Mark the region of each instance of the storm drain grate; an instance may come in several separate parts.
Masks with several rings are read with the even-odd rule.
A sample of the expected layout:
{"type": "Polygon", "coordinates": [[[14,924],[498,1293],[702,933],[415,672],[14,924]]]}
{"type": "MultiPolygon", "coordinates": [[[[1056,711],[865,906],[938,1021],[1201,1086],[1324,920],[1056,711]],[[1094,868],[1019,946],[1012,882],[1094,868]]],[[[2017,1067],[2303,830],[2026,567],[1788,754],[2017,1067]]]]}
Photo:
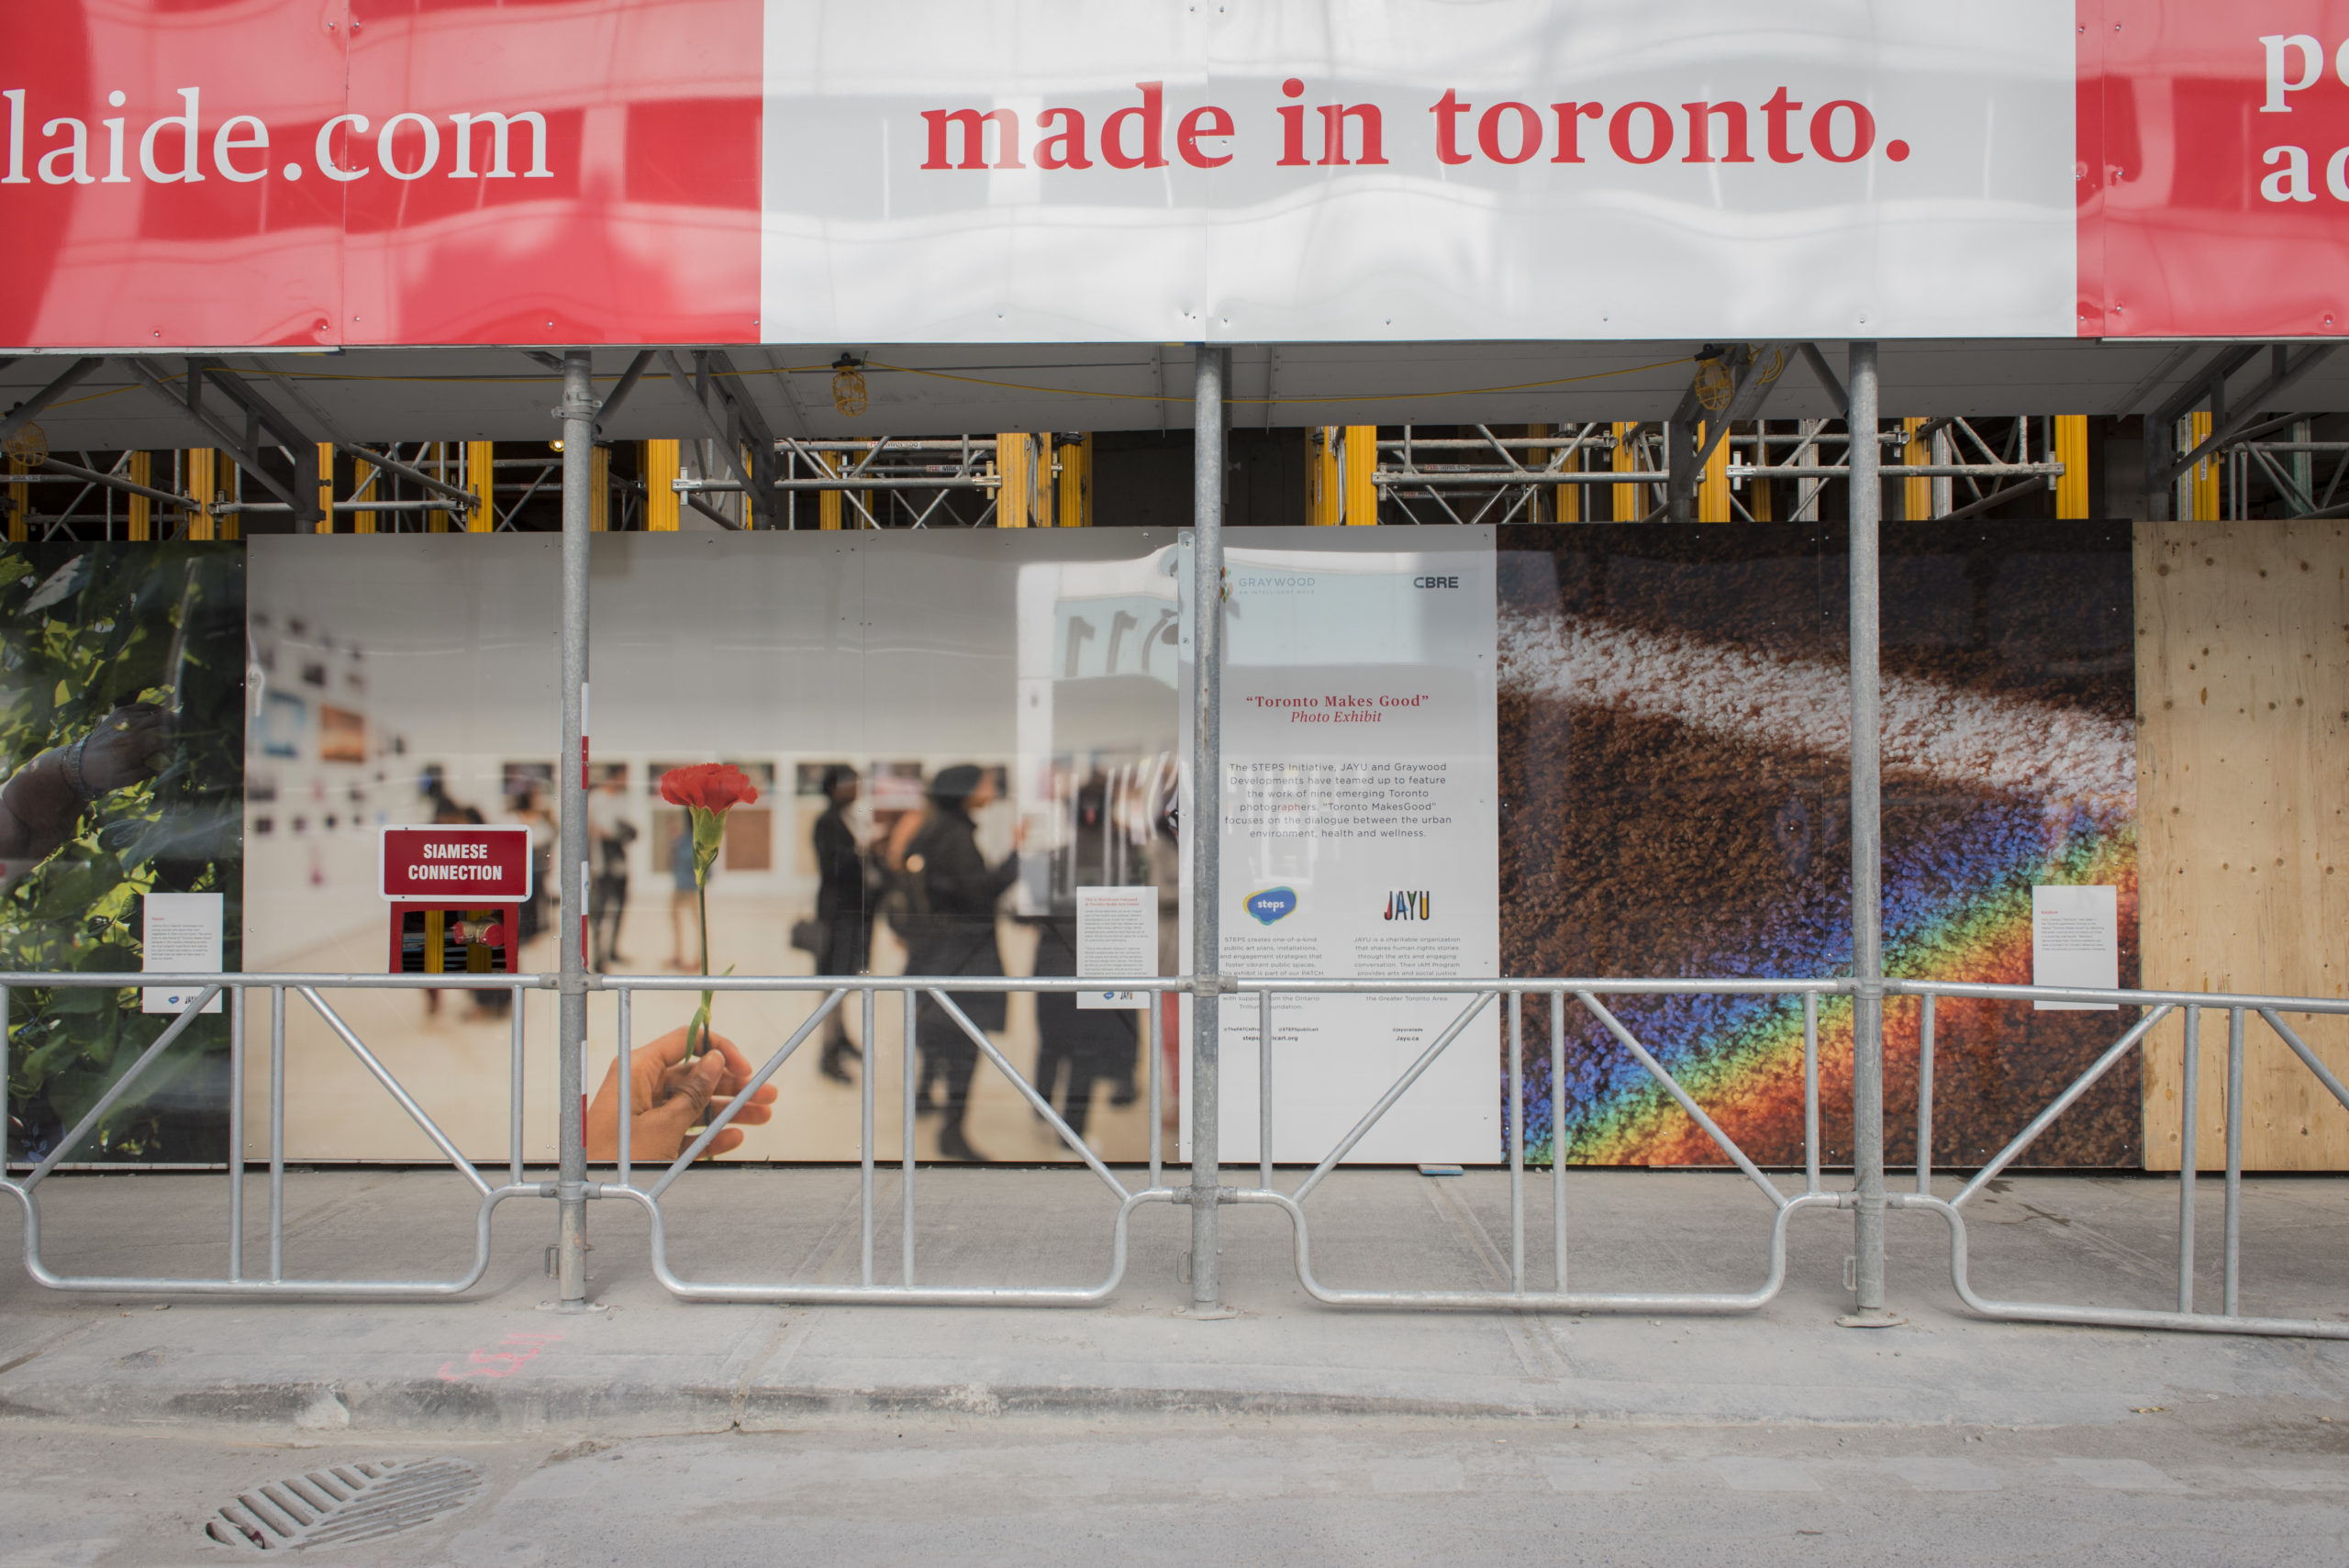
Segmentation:
{"type": "Polygon", "coordinates": [[[480,1466],[451,1458],[425,1458],[336,1465],[262,1485],[238,1495],[204,1522],[204,1534],[213,1541],[259,1551],[366,1542],[425,1525],[466,1507],[479,1492],[484,1480],[480,1466]]]}

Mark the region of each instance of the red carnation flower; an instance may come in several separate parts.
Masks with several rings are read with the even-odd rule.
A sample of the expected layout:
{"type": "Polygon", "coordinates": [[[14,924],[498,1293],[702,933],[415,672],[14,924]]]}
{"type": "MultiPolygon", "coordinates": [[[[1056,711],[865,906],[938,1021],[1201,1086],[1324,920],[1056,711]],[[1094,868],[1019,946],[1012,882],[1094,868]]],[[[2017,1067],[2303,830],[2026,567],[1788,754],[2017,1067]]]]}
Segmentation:
{"type": "Polygon", "coordinates": [[[726,811],[737,805],[754,804],[759,798],[759,790],[740,769],[728,763],[696,764],[669,770],[662,775],[661,789],[662,799],[674,806],[714,811],[726,811]]]}

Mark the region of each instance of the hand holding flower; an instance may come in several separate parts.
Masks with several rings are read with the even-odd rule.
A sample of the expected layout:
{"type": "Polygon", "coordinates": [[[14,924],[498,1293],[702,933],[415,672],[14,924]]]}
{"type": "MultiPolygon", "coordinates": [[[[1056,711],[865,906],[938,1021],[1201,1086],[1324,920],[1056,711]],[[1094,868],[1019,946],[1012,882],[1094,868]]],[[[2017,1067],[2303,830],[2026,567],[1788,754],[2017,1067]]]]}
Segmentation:
{"type": "MultiPolygon", "coordinates": [[[[709,975],[707,889],[708,876],[723,843],[728,815],[734,806],[756,803],[760,793],[746,775],[731,764],[700,764],[669,770],[661,780],[662,799],[686,810],[691,829],[701,933],[700,973],[709,975]]],[[[688,1062],[708,1048],[710,1018],[714,992],[703,991],[701,1004],[685,1033],[685,1058],[688,1062]]]]}

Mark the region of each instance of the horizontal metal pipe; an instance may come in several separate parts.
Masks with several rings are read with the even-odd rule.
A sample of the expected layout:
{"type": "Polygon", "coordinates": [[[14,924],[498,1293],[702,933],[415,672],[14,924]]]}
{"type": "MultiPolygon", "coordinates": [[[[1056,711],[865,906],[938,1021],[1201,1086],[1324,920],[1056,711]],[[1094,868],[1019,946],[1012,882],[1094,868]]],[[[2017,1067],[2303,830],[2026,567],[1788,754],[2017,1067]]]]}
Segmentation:
{"type": "MultiPolygon", "coordinates": [[[[169,978],[175,984],[187,986],[315,987],[328,989],[514,989],[553,988],[553,974],[514,974],[455,972],[438,975],[371,973],[173,973],[169,978]]],[[[0,972],[0,982],[11,986],[51,988],[133,988],[155,984],[154,974],[95,972],[0,972]]]]}
{"type": "MultiPolygon", "coordinates": [[[[1000,478],[982,475],[941,475],[931,477],[908,477],[877,474],[863,476],[773,480],[769,488],[777,491],[949,490],[993,491],[1001,487],[1000,478]]],[[[740,493],[747,487],[740,481],[679,479],[672,481],[672,488],[679,494],[740,493]]]]}
{"type": "MultiPolygon", "coordinates": [[[[462,515],[467,510],[444,500],[342,501],[332,503],[329,510],[339,514],[371,512],[405,512],[435,511],[462,515]]],[[[284,513],[294,510],[289,504],[281,502],[225,502],[200,508],[217,515],[284,513]]]]}
{"type": "Polygon", "coordinates": [[[1922,995],[1966,996],[2015,1001],[2049,1000],[2150,1006],[2269,1008],[2287,1013],[2349,1014],[2349,999],[2203,992],[2108,989],[1889,979],[1885,982],[1886,993],[1922,995]]]}
{"type": "Polygon", "coordinates": [[[195,509],[199,504],[192,497],[141,484],[123,477],[101,473],[62,462],[52,457],[44,462],[41,468],[84,484],[93,484],[113,490],[141,496],[184,509],[195,509]]]}
{"type": "MultiPolygon", "coordinates": [[[[2010,478],[2061,476],[2066,471],[2061,462],[2009,463],[1881,465],[1879,472],[1885,479],[1942,477],[2010,478]]],[[[1732,479],[1753,476],[1803,478],[1826,478],[1848,476],[1848,466],[1821,464],[1753,465],[1731,464],[1728,475],[1732,479]]]]}
{"type": "Polygon", "coordinates": [[[774,450],[864,452],[885,445],[887,452],[958,451],[967,450],[974,454],[995,452],[997,443],[994,437],[972,437],[966,440],[930,439],[915,439],[893,438],[857,440],[848,439],[823,440],[785,439],[774,441],[774,450]]]}

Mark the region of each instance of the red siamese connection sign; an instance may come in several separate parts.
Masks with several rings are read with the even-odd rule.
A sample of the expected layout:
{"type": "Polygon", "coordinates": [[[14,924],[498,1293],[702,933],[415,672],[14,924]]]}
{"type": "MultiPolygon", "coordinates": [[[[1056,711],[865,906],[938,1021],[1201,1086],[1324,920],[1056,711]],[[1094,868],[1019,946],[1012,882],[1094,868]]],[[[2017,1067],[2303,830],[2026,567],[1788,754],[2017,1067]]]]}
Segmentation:
{"type": "Polygon", "coordinates": [[[395,902],[444,902],[449,907],[523,903],[530,898],[532,872],[528,826],[387,826],[381,831],[381,896],[395,902]]]}
{"type": "Polygon", "coordinates": [[[1159,0],[0,0],[0,347],[123,349],[489,343],[1566,339],[1734,337],[2329,336],[2349,322],[2349,0],[1276,0],[1218,8],[1159,0]]]}

